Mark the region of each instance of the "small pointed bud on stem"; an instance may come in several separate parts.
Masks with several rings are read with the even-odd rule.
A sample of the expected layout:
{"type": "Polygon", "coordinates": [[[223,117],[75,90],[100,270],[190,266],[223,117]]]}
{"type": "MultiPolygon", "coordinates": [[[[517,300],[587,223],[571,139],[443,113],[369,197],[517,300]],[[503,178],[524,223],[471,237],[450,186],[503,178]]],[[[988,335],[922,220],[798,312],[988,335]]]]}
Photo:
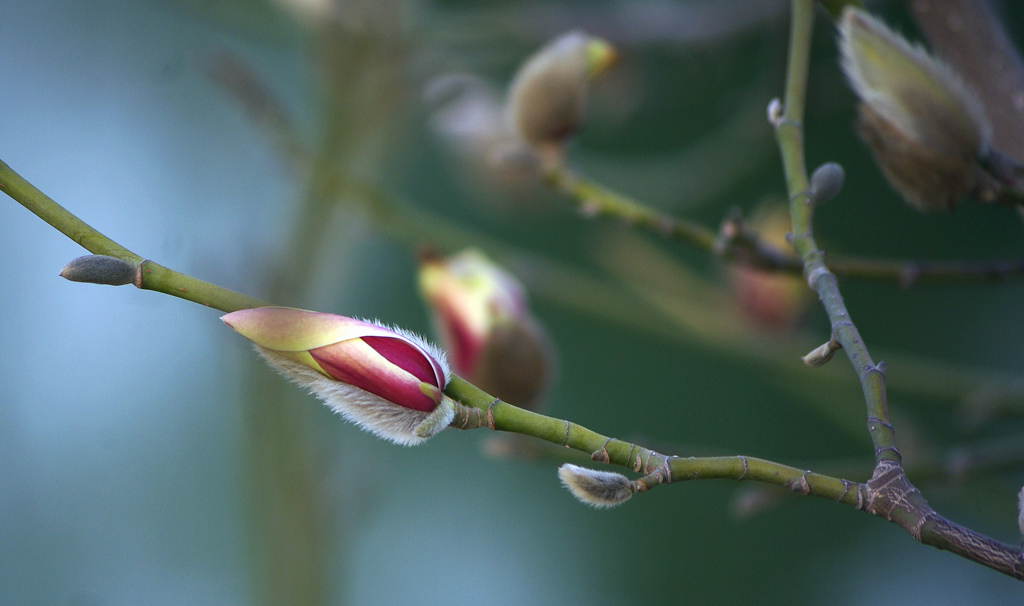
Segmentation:
{"type": "Polygon", "coordinates": [[[558,474],[563,484],[576,498],[582,502],[598,508],[606,508],[616,506],[626,501],[632,496],[634,489],[631,481],[623,475],[615,472],[598,471],[566,463],[559,468],[558,474]]]}
{"type": "Polygon", "coordinates": [[[845,179],[845,172],[841,165],[830,161],[818,167],[810,177],[810,183],[809,200],[811,204],[818,205],[835,197],[842,189],[845,179]]]}
{"type": "Polygon", "coordinates": [[[834,340],[830,340],[812,351],[803,357],[802,360],[806,365],[813,367],[819,367],[829,362],[833,357],[836,351],[842,349],[842,345],[834,340]]]}
{"type": "Polygon", "coordinates": [[[119,258],[103,255],[86,255],[74,259],[66,264],[58,274],[69,281],[119,286],[133,283],[139,286],[139,266],[119,258]]]}

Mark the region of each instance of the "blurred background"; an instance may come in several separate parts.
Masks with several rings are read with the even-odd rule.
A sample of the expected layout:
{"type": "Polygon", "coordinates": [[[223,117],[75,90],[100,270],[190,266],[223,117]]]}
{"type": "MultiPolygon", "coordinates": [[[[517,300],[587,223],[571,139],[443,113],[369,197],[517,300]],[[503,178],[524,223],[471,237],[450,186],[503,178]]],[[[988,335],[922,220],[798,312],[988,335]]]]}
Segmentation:
{"type": "MultiPolygon", "coordinates": [[[[579,26],[616,44],[620,62],[590,90],[588,120],[568,151],[569,165],[632,197],[714,228],[736,208],[754,225],[775,236],[785,186],[764,107],[783,90],[788,4],[779,0],[585,3],[350,2],[328,16],[316,0],[42,1],[0,4],[0,158],[83,220],[146,258],[224,286],[283,304],[384,320],[429,335],[432,323],[416,289],[417,254],[426,249],[445,254],[476,245],[520,277],[558,352],[558,378],[546,397],[546,413],[672,454],[750,454],[863,482],[872,463],[859,387],[845,359],[812,371],[798,357],[829,338],[825,315],[791,283],[725,268],[708,254],[606,219],[586,219],[532,175],[490,161],[487,121],[519,64],[552,37],[579,26]]],[[[612,511],[595,511],[576,502],[559,484],[554,470],[573,455],[453,429],[416,448],[395,447],[353,428],[265,368],[213,310],[155,293],[68,283],[56,273],[83,250],[6,197],[0,206],[0,497],[0,602],[11,604],[556,604],[677,603],[857,604],[884,603],[1020,604],[1024,589],[1010,578],[915,542],[898,527],[846,507],[726,481],[681,483],[651,491],[612,511]]],[[[844,278],[843,294],[874,356],[889,362],[890,406],[910,475],[940,513],[1006,542],[1017,543],[1016,494],[1024,480],[1023,280],[918,286],[844,278]]],[[[848,173],[845,191],[817,213],[818,238],[827,251],[869,257],[939,260],[1020,258],[1022,225],[1013,210],[968,203],[949,214],[917,215],[890,190],[853,128],[855,102],[837,65],[832,24],[820,15],[811,69],[807,124],[808,164],[839,161],[848,173]]],[[[877,10],[913,38],[916,29],[900,3],[881,3],[877,10]]],[[[1024,35],[1024,7],[1008,2],[1001,9],[1015,36],[1024,35]]]]}

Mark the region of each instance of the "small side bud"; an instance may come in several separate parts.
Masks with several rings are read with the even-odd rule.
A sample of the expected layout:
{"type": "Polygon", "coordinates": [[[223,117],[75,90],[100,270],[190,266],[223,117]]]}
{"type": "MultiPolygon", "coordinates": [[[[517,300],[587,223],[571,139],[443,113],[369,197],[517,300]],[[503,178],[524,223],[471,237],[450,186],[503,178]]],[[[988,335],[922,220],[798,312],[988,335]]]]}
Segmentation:
{"type": "Polygon", "coordinates": [[[119,286],[136,282],[139,270],[138,266],[122,259],[104,255],[86,255],[74,259],[66,264],[58,274],[69,281],[119,286]]]}
{"type": "Polygon", "coordinates": [[[950,210],[962,197],[973,193],[982,175],[977,161],[989,154],[991,127],[977,98],[951,69],[918,46],[912,45],[881,22],[862,10],[847,7],[840,21],[842,64],[853,89],[861,100],[858,130],[873,152],[877,162],[890,183],[910,205],[921,211],[950,210]]]}
{"type": "Polygon", "coordinates": [[[807,365],[811,367],[819,367],[829,362],[833,357],[836,351],[842,348],[841,344],[833,340],[830,340],[812,351],[806,355],[802,357],[802,361],[807,365]]]}
{"type": "Polygon", "coordinates": [[[634,491],[632,484],[628,478],[621,474],[614,472],[598,471],[566,463],[559,468],[558,474],[564,486],[580,501],[597,508],[606,508],[616,506],[624,502],[630,498],[634,491]]]}
{"type": "Polygon", "coordinates": [[[783,123],[784,108],[781,100],[777,98],[773,98],[769,103],[767,107],[767,117],[768,121],[774,128],[778,128],[783,123]]]}
{"type": "Polygon", "coordinates": [[[841,165],[833,162],[829,162],[818,167],[811,176],[810,181],[810,199],[811,203],[817,205],[832,199],[841,191],[845,180],[845,172],[841,165]]]}
{"type": "Polygon", "coordinates": [[[582,122],[585,110],[585,95],[588,82],[606,71],[616,58],[614,48],[605,41],[578,31],[573,31],[559,37],[537,52],[520,68],[509,89],[507,107],[510,123],[523,141],[532,146],[559,146],[576,132],[582,122]]]}

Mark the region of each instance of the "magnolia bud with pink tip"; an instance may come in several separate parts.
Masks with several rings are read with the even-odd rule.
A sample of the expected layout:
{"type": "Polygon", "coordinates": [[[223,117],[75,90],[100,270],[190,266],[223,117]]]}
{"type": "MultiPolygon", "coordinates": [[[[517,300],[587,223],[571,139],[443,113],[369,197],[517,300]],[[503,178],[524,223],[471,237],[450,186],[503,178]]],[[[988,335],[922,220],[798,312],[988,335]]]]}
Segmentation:
{"type": "Polygon", "coordinates": [[[403,445],[414,445],[439,432],[450,423],[454,413],[453,404],[442,395],[450,374],[444,354],[418,336],[400,329],[386,328],[375,323],[336,315],[283,307],[264,307],[237,311],[223,316],[222,320],[256,345],[259,352],[271,366],[324,401],[327,405],[350,421],[382,437],[403,445]]]}
{"type": "Polygon", "coordinates": [[[524,288],[513,276],[478,252],[471,249],[445,259],[428,257],[422,262],[419,274],[419,283],[422,294],[434,312],[434,320],[456,372],[484,390],[516,406],[536,409],[550,380],[553,366],[553,356],[546,334],[530,313],[524,288]]]}

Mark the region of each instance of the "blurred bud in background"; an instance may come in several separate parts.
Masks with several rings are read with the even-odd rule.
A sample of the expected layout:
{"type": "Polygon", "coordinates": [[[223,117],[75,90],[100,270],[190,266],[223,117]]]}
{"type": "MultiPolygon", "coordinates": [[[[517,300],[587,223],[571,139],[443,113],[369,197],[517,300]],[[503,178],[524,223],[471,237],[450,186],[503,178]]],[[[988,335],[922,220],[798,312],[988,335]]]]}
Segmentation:
{"type": "Polygon", "coordinates": [[[471,249],[447,258],[424,257],[419,272],[419,290],[433,312],[435,325],[456,372],[485,391],[514,405],[536,410],[553,375],[554,356],[546,334],[530,313],[524,288],[513,276],[492,262],[479,251],[471,249]]]}
{"type": "MultiPolygon", "coordinates": [[[[801,318],[811,300],[811,292],[800,277],[730,263],[727,269],[730,288],[744,315],[762,327],[782,329],[792,328],[801,318]]],[[[782,203],[764,203],[755,208],[746,226],[763,241],[783,250],[791,249],[786,237],[792,226],[788,208],[782,203]]]]}
{"type": "Polygon", "coordinates": [[[607,41],[573,30],[555,39],[524,62],[514,77],[504,99],[495,87],[471,74],[450,74],[437,78],[428,85],[425,94],[428,105],[433,108],[432,123],[436,131],[450,141],[463,155],[476,162],[483,160],[503,180],[515,185],[535,181],[542,169],[562,162],[565,142],[579,129],[585,114],[587,88],[590,81],[604,73],[615,61],[616,53],[607,41]]]}
{"type": "Polygon", "coordinates": [[[280,373],[317,396],[336,412],[365,429],[399,444],[412,446],[443,429],[451,421],[453,409],[443,405],[443,390],[450,375],[444,355],[416,335],[397,329],[389,329],[370,322],[336,315],[282,307],[263,307],[238,311],[224,315],[221,319],[240,334],[255,343],[260,354],[280,373]]]}
{"type": "Polygon", "coordinates": [[[912,45],[880,21],[858,9],[846,8],[839,23],[843,67],[852,86],[860,100],[858,130],[872,150],[876,160],[889,182],[911,206],[920,211],[949,210],[965,195],[975,195],[985,176],[978,163],[990,154],[991,127],[977,98],[950,68],[931,56],[921,47],[912,45]]]}
{"type": "Polygon", "coordinates": [[[507,103],[508,119],[514,132],[529,146],[542,154],[557,154],[559,159],[562,146],[579,128],[585,116],[587,85],[591,80],[605,72],[615,61],[616,53],[608,42],[579,31],[572,31],[557,38],[541,49],[522,65],[510,86],[507,103]]]}

